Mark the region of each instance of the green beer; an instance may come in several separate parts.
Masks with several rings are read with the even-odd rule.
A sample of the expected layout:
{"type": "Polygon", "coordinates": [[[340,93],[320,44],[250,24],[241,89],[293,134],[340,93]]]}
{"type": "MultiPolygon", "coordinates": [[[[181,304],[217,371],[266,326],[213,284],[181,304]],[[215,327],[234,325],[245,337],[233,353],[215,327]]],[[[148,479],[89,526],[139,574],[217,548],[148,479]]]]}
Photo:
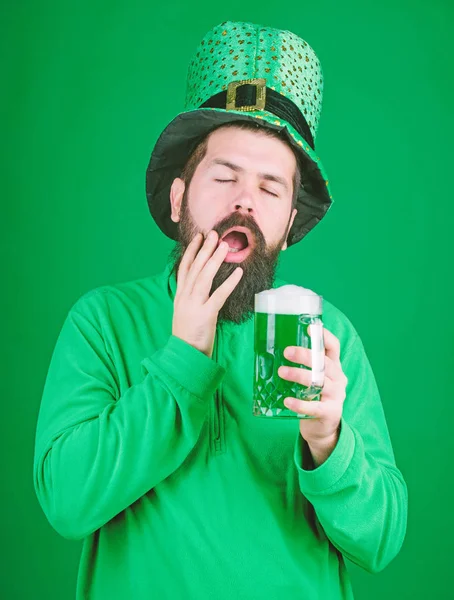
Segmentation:
{"type": "Polygon", "coordinates": [[[322,297],[307,289],[293,285],[288,285],[275,289],[265,291],[255,295],[254,338],[255,364],[253,411],[254,416],[297,418],[313,418],[309,416],[297,414],[282,403],[286,397],[293,397],[303,400],[319,400],[323,384],[324,372],[324,355],[322,309],[322,297]],[[312,384],[308,386],[286,380],[278,375],[279,366],[288,366],[312,370],[312,384]],[[300,346],[312,350],[312,368],[287,360],[284,356],[284,349],[289,346],[300,346]],[[307,332],[310,324],[312,337],[307,332]]]}

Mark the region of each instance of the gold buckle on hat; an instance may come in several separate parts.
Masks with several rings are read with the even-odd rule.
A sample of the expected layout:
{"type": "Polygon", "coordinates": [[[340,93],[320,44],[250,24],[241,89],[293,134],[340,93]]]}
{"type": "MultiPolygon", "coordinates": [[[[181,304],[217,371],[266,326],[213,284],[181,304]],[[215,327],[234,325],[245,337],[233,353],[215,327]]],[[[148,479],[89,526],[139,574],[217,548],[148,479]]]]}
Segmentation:
{"type": "Polygon", "coordinates": [[[226,110],[246,111],[247,112],[257,110],[265,110],[266,92],[266,78],[258,78],[256,79],[233,81],[228,84],[226,100],[226,110]],[[245,84],[256,85],[256,103],[252,105],[248,105],[239,107],[235,106],[237,88],[245,84]]]}

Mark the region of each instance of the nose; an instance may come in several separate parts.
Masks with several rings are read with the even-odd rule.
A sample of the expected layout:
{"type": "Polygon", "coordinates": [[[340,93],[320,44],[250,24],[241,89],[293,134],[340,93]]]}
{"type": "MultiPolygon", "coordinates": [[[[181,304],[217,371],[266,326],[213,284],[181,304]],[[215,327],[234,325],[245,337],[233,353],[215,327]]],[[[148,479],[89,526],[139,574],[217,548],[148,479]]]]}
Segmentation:
{"type": "Polygon", "coordinates": [[[253,209],[251,208],[253,207],[244,206],[244,203],[240,203],[242,204],[236,204],[235,207],[235,211],[247,214],[251,214],[253,209]]]}
{"type": "Polygon", "coordinates": [[[235,211],[244,213],[249,214],[254,213],[255,203],[254,192],[246,185],[242,185],[238,192],[232,200],[233,207],[235,211]]]}

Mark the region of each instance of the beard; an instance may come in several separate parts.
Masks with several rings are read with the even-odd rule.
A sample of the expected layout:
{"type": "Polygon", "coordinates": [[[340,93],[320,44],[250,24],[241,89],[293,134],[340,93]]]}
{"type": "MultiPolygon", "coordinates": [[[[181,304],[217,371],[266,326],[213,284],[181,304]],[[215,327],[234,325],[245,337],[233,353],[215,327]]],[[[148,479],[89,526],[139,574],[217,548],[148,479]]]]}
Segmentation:
{"type": "MultiPolygon", "coordinates": [[[[214,277],[209,296],[240,266],[244,269],[241,278],[221,308],[218,315],[218,323],[231,322],[238,324],[244,323],[253,317],[255,294],[271,288],[274,282],[280,252],[284,243],[287,238],[290,219],[283,237],[273,246],[267,247],[265,238],[253,218],[245,214],[236,212],[221,221],[213,227],[220,239],[229,228],[236,226],[243,226],[249,228],[255,242],[255,246],[245,260],[240,263],[231,263],[223,262],[214,277]]],[[[188,185],[182,199],[180,218],[178,225],[178,239],[170,254],[170,261],[173,267],[173,271],[177,274],[183,256],[190,242],[200,230],[195,223],[190,213],[187,200],[188,185]]]]}

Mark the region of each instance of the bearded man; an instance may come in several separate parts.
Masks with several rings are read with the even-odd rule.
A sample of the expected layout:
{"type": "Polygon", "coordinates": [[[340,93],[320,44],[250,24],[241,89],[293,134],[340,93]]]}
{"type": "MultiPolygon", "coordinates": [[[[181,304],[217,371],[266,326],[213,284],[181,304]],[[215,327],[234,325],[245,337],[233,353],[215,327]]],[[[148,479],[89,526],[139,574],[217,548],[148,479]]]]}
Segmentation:
{"type": "MultiPolygon", "coordinates": [[[[294,33],[249,23],[227,21],[207,32],[190,62],[185,110],[166,127],[154,147],[147,171],[146,187],[149,210],[162,232],[176,242],[163,273],[86,292],[70,310],[56,344],[43,393],[36,435],[34,482],[37,496],[52,527],[68,539],[83,539],[76,599],[105,600],[185,599],[250,600],[261,599],[351,600],[353,595],[345,558],[372,572],[380,571],[399,553],[407,526],[407,487],[395,461],[378,388],[361,340],[349,319],[329,301],[324,301],[325,384],[318,403],[288,397],[286,407],[311,419],[273,419],[253,416],[251,395],[254,366],[254,294],[286,283],[274,277],[280,252],[301,241],[322,219],[332,202],[328,180],[315,148],[323,82],[320,64],[312,48],[294,33]]],[[[311,358],[303,347],[287,347],[285,356],[296,365],[279,371],[280,377],[303,385],[311,358]]]]}

